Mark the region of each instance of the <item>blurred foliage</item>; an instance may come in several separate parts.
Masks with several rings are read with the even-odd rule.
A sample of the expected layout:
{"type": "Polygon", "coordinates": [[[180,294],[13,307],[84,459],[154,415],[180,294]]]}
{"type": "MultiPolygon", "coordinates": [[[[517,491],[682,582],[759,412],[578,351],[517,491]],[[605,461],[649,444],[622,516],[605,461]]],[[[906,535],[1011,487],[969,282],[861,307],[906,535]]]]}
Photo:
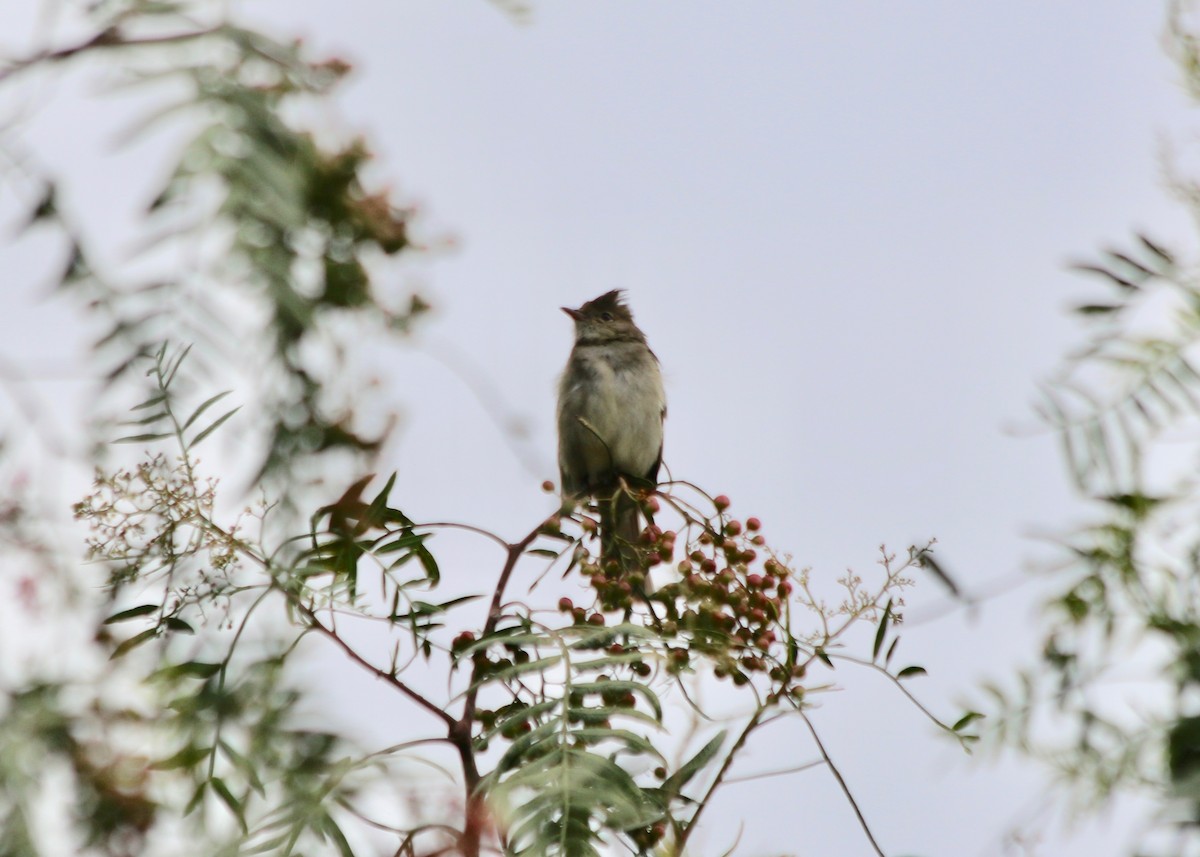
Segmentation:
{"type": "Polygon", "coordinates": [[[97,35],[76,44],[49,50],[0,70],[0,86],[17,87],[36,75],[58,72],[63,63],[101,62],[120,69],[114,87],[152,91],[155,85],[181,95],[153,107],[127,136],[132,142],[168,124],[192,133],[163,186],[150,202],[136,258],[154,272],[114,270],[94,259],[85,230],[59,205],[60,192],[53,174],[28,156],[17,159],[27,171],[25,182],[39,188],[27,225],[57,227],[68,244],[59,285],[82,295],[109,321],[96,346],[112,384],[126,380],[142,355],[154,353],[167,339],[194,344],[193,362],[240,377],[248,386],[262,443],[258,478],[313,473],[306,461],[338,450],[362,458],[377,450],[381,436],[366,436],[354,426],[353,387],[345,382],[341,320],[403,332],[429,307],[421,297],[376,288],[384,261],[411,250],[409,214],[362,177],[372,155],[364,139],[318,142],[316,133],[291,118],[324,103],[351,67],[340,59],[312,60],[301,42],[283,43],[220,18],[206,26],[196,22],[220,15],[221,3],[157,1],[95,4],[88,16],[97,35]]]}
{"type": "MultiPolygon", "coordinates": [[[[845,574],[832,601],[813,587],[809,572],[769,546],[758,518],[733,518],[729,501],[681,482],[633,494],[651,522],[627,552],[632,568],[600,567],[596,508],[561,509],[515,542],[467,525],[422,523],[393,505],[394,476],[372,492],[370,471],[384,435],[363,430],[346,361],[365,347],[408,332],[428,307],[419,296],[394,287],[397,259],[413,254],[411,215],[368,181],[369,146],[303,119],[323,110],[349,66],[232,22],[223,3],[117,0],[76,9],[91,35],[0,67],[0,91],[13,92],[44,75],[107,73],[123,91],[170,92],[130,135],[138,139],[168,125],[188,138],[144,216],[134,265],[119,261],[68,208],[53,166],[20,149],[20,128],[4,129],[13,182],[31,191],[27,230],[58,230],[66,253],[57,287],[103,325],[93,351],[105,367],[94,410],[101,418],[136,401],[118,426],[99,418],[92,487],[73,509],[87,533],[45,530],[21,483],[19,455],[0,446],[0,536],[9,563],[30,562],[42,575],[18,580],[14,620],[58,633],[0,684],[0,855],[209,853],[220,854],[679,854],[757,730],[783,715],[803,719],[813,734],[816,759],[783,760],[799,769],[824,766],[857,812],[870,847],[883,853],[806,714],[843,666],[877,672],[917,706],[905,683],[926,670],[896,660],[906,591],[914,568],[937,570],[928,543],[896,556],[882,549],[876,574],[845,574]],[[378,750],[300,721],[299,646],[313,638],[394,693],[419,719],[395,723],[398,744],[378,750]],[[444,596],[435,536],[448,529],[475,534],[498,547],[496,583],[476,592],[444,596]],[[197,451],[237,432],[226,475],[248,468],[254,501],[237,511],[247,493],[222,486],[197,451]],[[670,707],[709,727],[676,760],[666,750],[670,707]],[[699,706],[691,690],[700,682],[724,682],[741,713],[719,720],[699,706]],[[569,581],[581,595],[546,605],[533,598],[536,583],[551,573],[569,581]],[[422,689],[430,672],[444,677],[438,696],[422,689]],[[529,585],[529,603],[510,596],[518,577],[529,585]],[[53,612],[34,596],[57,584],[53,612]]],[[[974,711],[949,724],[920,709],[965,749],[976,739],[974,711]]]]}
{"type": "MultiPolygon", "coordinates": [[[[1039,661],[1015,680],[987,687],[999,715],[990,720],[997,737],[1052,763],[1076,787],[1080,810],[1091,813],[1119,794],[1140,792],[1152,795],[1162,810],[1158,822],[1138,847],[1139,855],[1200,853],[1200,529],[1200,488],[1195,475],[1200,446],[1200,274],[1195,263],[1144,234],[1075,268],[1099,280],[1106,291],[1073,310],[1090,335],[1043,390],[1037,408],[1042,419],[1058,433],[1071,480],[1093,506],[1093,520],[1062,540],[1063,558],[1051,571],[1057,593],[1048,601],[1039,661]]],[[[1191,93],[1200,92],[1200,45],[1190,2],[1172,4],[1167,40],[1191,93]]],[[[1193,208],[1200,199],[1194,183],[1180,178],[1176,187],[1193,208]]]]}

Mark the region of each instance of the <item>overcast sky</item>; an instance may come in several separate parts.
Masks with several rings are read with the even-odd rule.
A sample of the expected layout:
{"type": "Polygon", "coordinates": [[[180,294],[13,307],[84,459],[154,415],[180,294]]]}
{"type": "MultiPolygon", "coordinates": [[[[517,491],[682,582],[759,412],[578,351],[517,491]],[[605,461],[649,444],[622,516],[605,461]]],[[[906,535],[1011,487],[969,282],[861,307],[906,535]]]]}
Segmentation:
{"type": "MultiPolygon", "coordinates": [[[[826,580],[871,568],[880,542],[897,549],[931,535],[968,589],[986,590],[1051,555],[1030,534],[1064,530],[1081,519],[1050,436],[1031,432],[1034,388],[1077,339],[1063,310],[1092,287],[1064,266],[1142,228],[1171,241],[1187,234],[1185,219],[1162,185],[1163,140],[1187,140],[1188,104],[1162,46],[1163,4],[1122,0],[874,3],[581,0],[537,3],[523,25],[481,0],[317,3],[304,0],[246,2],[243,13],[354,63],[336,121],[368,135],[398,196],[419,203],[427,235],[454,234],[459,244],[420,275],[438,313],[389,375],[408,412],[388,451],[402,506],[426,519],[451,517],[519,536],[554,504],[537,486],[554,473],[554,382],[570,347],[571,323],[558,309],[621,287],[664,367],[669,403],[664,459],[673,474],[734,498],[736,512],[761,516],[773,542],[826,580]],[[526,435],[507,438],[447,359],[472,368],[526,435]]],[[[1028,765],[969,761],[883,684],[862,676],[812,714],[887,853],[939,856],[1031,854],[1059,857],[1120,853],[1139,823],[1134,810],[1065,831],[1037,812],[1045,781],[1028,765]],[[1012,828],[1038,843],[1027,852],[1003,843],[1012,828]]],[[[708,823],[699,853],[721,854],[745,820],[739,854],[861,855],[869,850],[832,778],[820,770],[730,787],[708,823]]],[[[901,650],[932,673],[911,688],[949,718],[984,676],[1001,676],[1035,653],[1036,590],[1024,585],[978,610],[911,626],[901,650]]],[[[91,213],[141,203],[122,188],[150,186],[138,152],[113,152],[102,98],[67,113],[48,110],[37,137],[60,161],[84,126],[100,141],[67,171],[74,200],[91,213]]],[[[0,356],[55,359],[54,309],[5,297],[0,356]]],[[[406,737],[383,691],[347,677],[336,717],[380,747],[406,737]]],[[[742,774],[812,758],[802,727],[778,726],[751,747],[742,774]]],[[[943,603],[937,585],[925,582],[908,603],[914,619],[943,603]]],[[[24,274],[36,261],[28,247],[8,267],[24,274]]],[[[485,587],[495,564],[477,563],[485,587]]]]}

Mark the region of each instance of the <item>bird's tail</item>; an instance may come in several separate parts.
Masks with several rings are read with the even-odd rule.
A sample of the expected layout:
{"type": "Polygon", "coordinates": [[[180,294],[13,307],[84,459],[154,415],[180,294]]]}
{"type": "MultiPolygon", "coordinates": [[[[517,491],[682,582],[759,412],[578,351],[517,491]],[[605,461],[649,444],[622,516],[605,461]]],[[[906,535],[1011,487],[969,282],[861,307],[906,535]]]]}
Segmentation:
{"type": "Polygon", "coordinates": [[[613,563],[623,572],[627,572],[639,566],[637,543],[641,530],[640,504],[625,486],[621,485],[611,497],[599,499],[600,515],[601,559],[602,567],[606,568],[613,563]]]}

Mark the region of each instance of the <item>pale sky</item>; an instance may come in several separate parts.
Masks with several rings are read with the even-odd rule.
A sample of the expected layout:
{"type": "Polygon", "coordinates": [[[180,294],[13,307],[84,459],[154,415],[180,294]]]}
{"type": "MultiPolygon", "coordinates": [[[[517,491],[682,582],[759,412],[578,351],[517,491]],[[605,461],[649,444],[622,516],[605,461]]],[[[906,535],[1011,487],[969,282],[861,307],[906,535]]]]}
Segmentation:
{"type": "MultiPolygon", "coordinates": [[[[1030,432],[1035,385],[1080,338],[1063,310],[1097,288],[1064,267],[1142,229],[1171,241],[1188,234],[1185,218],[1162,185],[1163,141],[1189,142],[1189,106],[1161,44],[1164,4],[1120,2],[759,2],[583,0],[538,3],[522,25],[482,0],[317,3],[306,0],[246,2],[244,12],[355,64],[334,122],[365,133],[381,156],[377,173],[422,209],[427,235],[454,234],[460,243],[419,275],[438,312],[390,374],[408,416],[387,452],[402,507],[424,519],[455,518],[518,537],[554,504],[538,487],[554,474],[554,384],[570,345],[571,325],[558,309],[622,287],[664,368],[669,404],[664,459],[673,474],[734,498],[736,512],[759,515],[774,543],[825,579],[871,568],[881,541],[896,549],[931,535],[968,590],[1008,581],[1049,553],[1030,534],[1061,531],[1080,521],[1052,436],[1030,432]],[[529,473],[469,388],[438,358],[450,352],[469,362],[528,433],[519,449],[541,468],[529,473]]],[[[848,687],[812,714],[887,854],[1074,857],[1130,851],[1139,816],[1132,808],[1068,830],[1038,812],[1045,782],[1031,764],[967,759],[875,676],[840,676],[848,687]],[[1028,851],[1004,845],[1014,827],[1036,842],[1028,851]]],[[[729,787],[708,821],[698,854],[722,854],[744,821],[738,854],[868,855],[869,849],[834,781],[821,769],[729,787]]],[[[915,624],[903,633],[903,657],[930,670],[910,688],[949,719],[985,677],[1002,676],[1035,655],[1036,589],[1025,585],[966,614],[915,624]]],[[[113,153],[110,101],[97,96],[67,112],[50,105],[34,137],[59,163],[87,129],[91,153],[69,158],[68,191],[87,212],[134,211],[160,175],[137,150],[113,153]]],[[[329,710],[369,745],[404,740],[403,710],[358,676],[337,674],[329,710]]],[[[24,299],[0,317],[4,358],[57,359],[58,309],[24,299]]],[[[782,725],[761,736],[737,771],[746,774],[812,758],[802,725],[782,725]]],[[[936,582],[924,581],[908,604],[914,620],[944,603],[936,582]]],[[[462,564],[487,585],[497,569],[492,555],[461,548],[462,564]]],[[[13,280],[38,268],[37,250],[22,250],[13,280]]],[[[54,90],[64,100],[89,89],[54,90]]]]}

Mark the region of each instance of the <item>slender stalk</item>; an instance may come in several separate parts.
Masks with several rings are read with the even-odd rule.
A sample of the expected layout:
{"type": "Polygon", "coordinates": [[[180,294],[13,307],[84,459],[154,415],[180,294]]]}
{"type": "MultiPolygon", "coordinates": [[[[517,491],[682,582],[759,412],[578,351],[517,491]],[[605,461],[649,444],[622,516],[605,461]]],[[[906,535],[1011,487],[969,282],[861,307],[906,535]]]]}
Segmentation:
{"type": "Polygon", "coordinates": [[[841,789],[851,806],[867,838],[878,857],[886,857],[873,835],[865,818],[851,792],[845,780],[827,752],[815,728],[805,713],[800,711],[800,717],[808,728],[825,763],[837,781],[841,789]]]}
{"type": "Polygon", "coordinates": [[[224,31],[226,27],[220,26],[180,33],[134,39],[127,39],[122,36],[118,27],[114,25],[102,30],[84,41],[68,46],[51,50],[45,50],[8,64],[6,68],[0,69],[0,83],[17,74],[41,65],[61,62],[95,49],[130,48],[175,44],[205,37],[224,31]]]}
{"type": "MultiPolygon", "coordinates": [[[[463,857],[479,857],[483,832],[489,816],[484,796],[479,788],[481,778],[475,758],[472,735],[480,680],[479,666],[475,665],[472,671],[470,687],[466,694],[462,716],[451,722],[449,738],[458,751],[463,769],[465,796],[465,824],[460,842],[463,857]]],[[[557,513],[541,523],[518,542],[506,545],[507,555],[493,593],[487,617],[480,638],[485,639],[492,634],[501,618],[505,591],[518,562],[523,553],[536,539],[547,522],[556,517],[557,513]]]]}
{"type": "Polygon", "coordinates": [[[453,731],[458,721],[439,706],[426,698],[389,672],[377,667],[362,656],[335,631],[323,624],[313,611],[297,599],[289,596],[289,600],[305,618],[309,626],[334,642],[349,657],[365,669],[392,686],[420,706],[440,719],[453,731]]]}
{"type": "Polygon", "coordinates": [[[677,846],[678,853],[683,853],[687,842],[697,825],[699,820],[715,792],[725,780],[726,775],[740,749],[744,746],[750,735],[757,727],[766,711],[766,706],[760,706],[755,712],[742,730],[734,744],[730,749],[716,775],[703,796],[697,803],[697,808],[695,812],[682,829],[677,846]]]}

